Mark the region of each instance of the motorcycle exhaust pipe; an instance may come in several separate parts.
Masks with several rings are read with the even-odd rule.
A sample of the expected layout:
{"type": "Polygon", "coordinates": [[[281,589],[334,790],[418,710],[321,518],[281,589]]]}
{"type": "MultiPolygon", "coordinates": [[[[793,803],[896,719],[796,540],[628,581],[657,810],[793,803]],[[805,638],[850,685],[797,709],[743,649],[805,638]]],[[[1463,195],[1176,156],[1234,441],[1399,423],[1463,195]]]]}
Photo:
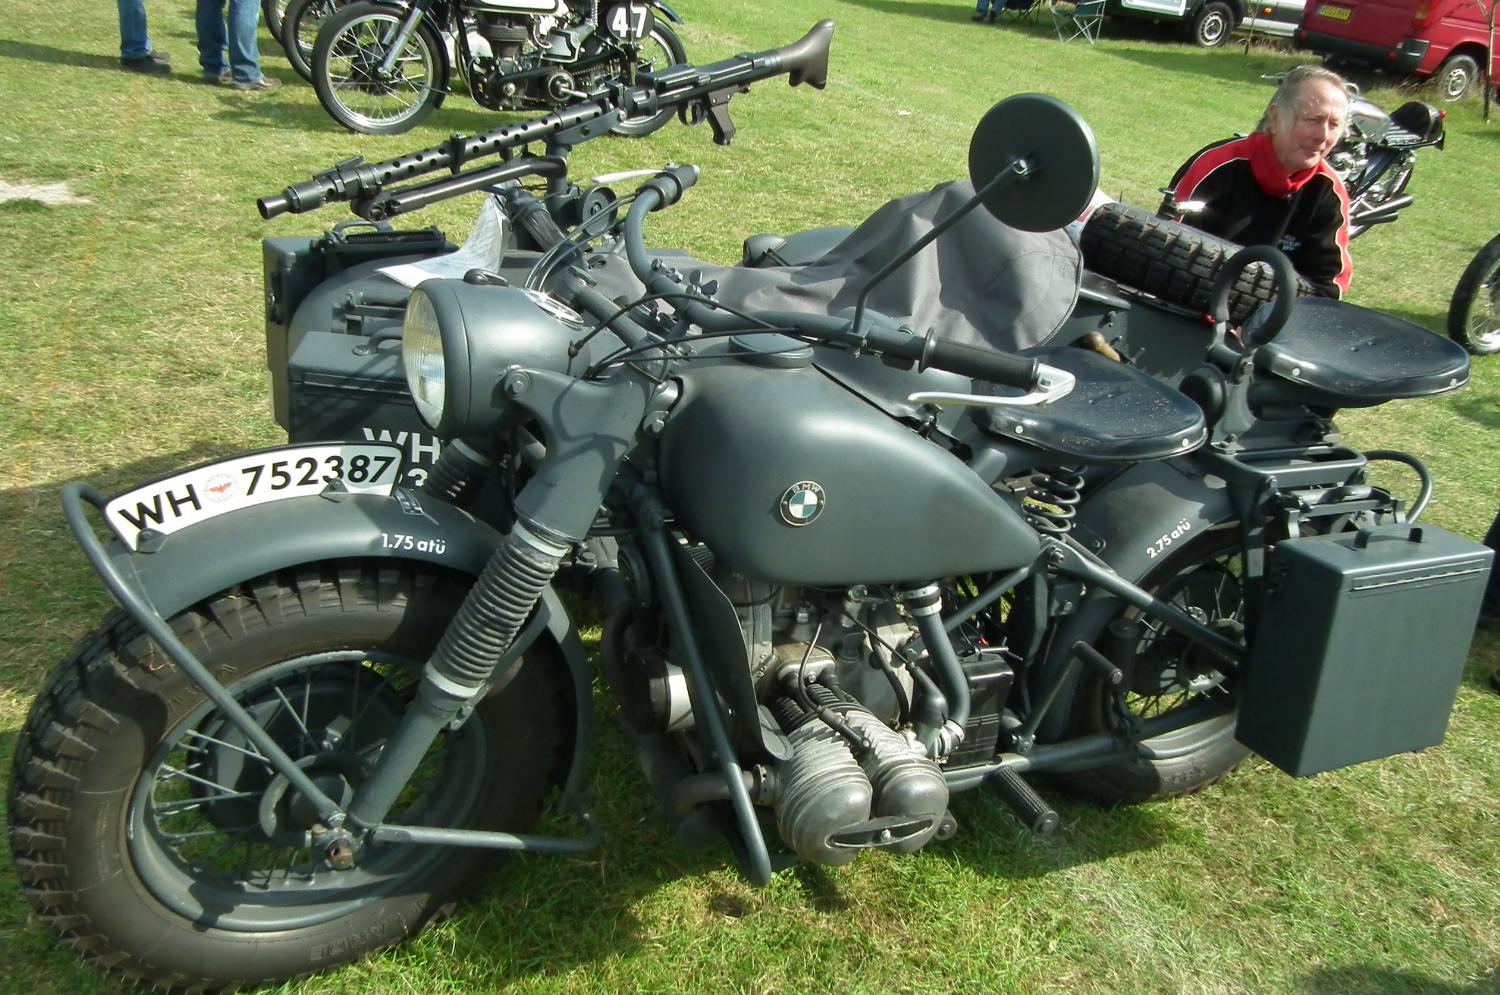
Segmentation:
{"type": "Polygon", "coordinates": [[[1394,221],[1399,213],[1413,203],[1414,198],[1410,195],[1404,195],[1384,202],[1376,206],[1351,217],[1350,222],[1351,226],[1369,226],[1394,221]]]}

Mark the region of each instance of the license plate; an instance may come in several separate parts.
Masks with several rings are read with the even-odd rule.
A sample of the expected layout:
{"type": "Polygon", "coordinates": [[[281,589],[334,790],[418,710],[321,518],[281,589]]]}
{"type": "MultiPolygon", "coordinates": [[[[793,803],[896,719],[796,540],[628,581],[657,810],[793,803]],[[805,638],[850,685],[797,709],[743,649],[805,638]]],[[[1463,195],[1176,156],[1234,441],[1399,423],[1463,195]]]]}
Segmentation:
{"type": "Polygon", "coordinates": [[[167,535],[226,513],[287,498],[316,495],[339,482],[349,492],[389,495],[398,481],[403,451],[395,446],[375,444],[324,443],[277,448],[205,464],[144,485],[111,499],[105,506],[105,517],[112,530],[129,549],[136,550],[144,531],[167,535]]]}
{"type": "Polygon", "coordinates": [[[1352,13],[1352,8],[1325,3],[1319,5],[1316,11],[1318,16],[1333,20],[1346,22],[1350,20],[1352,13]]]}

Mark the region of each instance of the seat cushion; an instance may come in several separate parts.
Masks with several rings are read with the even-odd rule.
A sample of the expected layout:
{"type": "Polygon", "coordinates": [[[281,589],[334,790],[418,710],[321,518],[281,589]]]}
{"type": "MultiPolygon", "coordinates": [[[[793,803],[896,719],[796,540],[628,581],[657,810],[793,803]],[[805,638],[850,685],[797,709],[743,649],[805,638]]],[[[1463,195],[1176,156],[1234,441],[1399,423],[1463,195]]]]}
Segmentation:
{"type": "MultiPolygon", "coordinates": [[[[1131,462],[1163,458],[1192,451],[1206,440],[1207,430],[1203,413],[1193,401],[1148,375],[1092,351],[1071,347],[1045,347],[1023,350],[1022,354],[1073,374],[1078,382],[1067,396],[1042,405],[975,409],[980,424],[995,435],[1027,442],[1073,460],[1091,463],[1131,462]]],[[[1018,397],[1022,391],[996,386],[987,392],[1018,397]]]]}

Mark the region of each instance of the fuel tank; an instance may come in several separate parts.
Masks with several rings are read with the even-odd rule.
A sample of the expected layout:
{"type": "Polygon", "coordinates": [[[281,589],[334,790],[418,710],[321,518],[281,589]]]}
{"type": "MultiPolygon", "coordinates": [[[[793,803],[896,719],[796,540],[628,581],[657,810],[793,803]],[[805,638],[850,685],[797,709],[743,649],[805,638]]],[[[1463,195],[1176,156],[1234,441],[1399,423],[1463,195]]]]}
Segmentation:
{"type": "Polygon", "coordinates": [[[712,548],[722,565],[743,574],[781,584],[826,585],[899,582],[1010,568],[1029,562],[1039,550],[1038,537],[1016,512],[952,454],[925,440],[812,366],[810,349],[799,362],[795,352],[692,363],[683,375],[683,395],[662,428],[661,486],[681,526],[712,548]]]}

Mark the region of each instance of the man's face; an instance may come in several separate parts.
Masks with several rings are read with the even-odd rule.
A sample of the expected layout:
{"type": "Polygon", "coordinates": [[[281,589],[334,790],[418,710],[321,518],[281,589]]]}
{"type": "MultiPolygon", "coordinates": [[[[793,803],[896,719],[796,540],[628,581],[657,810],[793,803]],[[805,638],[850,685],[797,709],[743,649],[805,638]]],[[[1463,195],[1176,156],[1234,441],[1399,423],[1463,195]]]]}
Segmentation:
{"type": "Polygon", "coordinates": [[[1284,115],[1273,106],[1271,117],[1271,138],[1277,158],[1282,167],[1291,172],[1312,168],[1327,155],[1339,139],[1348,109],[1348,97],[1343,88],[1328,80],[1314,79],[1303,83],[1296,101],[1297,113],[1292,121],[1280,120],[1284,115]]]}

